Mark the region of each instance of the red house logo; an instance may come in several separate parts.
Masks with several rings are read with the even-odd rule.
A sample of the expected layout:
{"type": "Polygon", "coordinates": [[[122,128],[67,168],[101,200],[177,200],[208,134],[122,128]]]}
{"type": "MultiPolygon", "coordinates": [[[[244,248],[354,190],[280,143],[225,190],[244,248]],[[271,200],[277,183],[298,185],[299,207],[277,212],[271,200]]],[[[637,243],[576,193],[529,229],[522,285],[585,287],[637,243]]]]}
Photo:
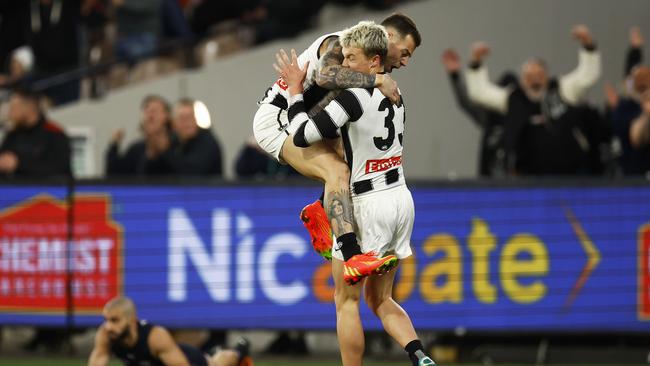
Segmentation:
{"type": "Polygon", "coordinates": [[[106,195],[76,196],[73,208],[74,230],[68,230],[69,212],[66,203],[47,195],[39,195],[0,212],[0,311],[62,313],[67,309],[68,289],[72,296],[72,304],[76,312],[87,313],[99,313],[106,301],[122,292],[122,229],[110,216],[110,200],[106,195]]]}

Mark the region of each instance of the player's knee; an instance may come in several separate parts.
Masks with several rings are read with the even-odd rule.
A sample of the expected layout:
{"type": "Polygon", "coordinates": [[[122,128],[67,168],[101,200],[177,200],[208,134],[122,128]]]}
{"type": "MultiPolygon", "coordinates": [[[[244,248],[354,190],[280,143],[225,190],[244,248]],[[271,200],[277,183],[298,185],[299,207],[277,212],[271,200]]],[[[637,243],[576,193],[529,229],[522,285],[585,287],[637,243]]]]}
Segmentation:
{"type": "Polygon", "coordinates": [[[380,294],[373,293],[372,291],[364,291],[364,299],[366,303],[372,312],[377,316],[378,310],[382,304],[391,299],[391,297],[380,294]]]}
{"type": "Polygon", "coordinates": [[[357,293],[352,293],[348,291],[335,291],[335,302],[337,310],[342,307],[351,305],[354,306],[358,306],[360,299],[360,295],[357,293]]]}
{"type": "Polygon", "coordinates": [[[349,184],[350,176],[350,171],[348,166],[345,162],[337,160],[332,160],[332,162],[327,168],[327,180],[331,182],[344,182],[345,185],[349,184]]]}

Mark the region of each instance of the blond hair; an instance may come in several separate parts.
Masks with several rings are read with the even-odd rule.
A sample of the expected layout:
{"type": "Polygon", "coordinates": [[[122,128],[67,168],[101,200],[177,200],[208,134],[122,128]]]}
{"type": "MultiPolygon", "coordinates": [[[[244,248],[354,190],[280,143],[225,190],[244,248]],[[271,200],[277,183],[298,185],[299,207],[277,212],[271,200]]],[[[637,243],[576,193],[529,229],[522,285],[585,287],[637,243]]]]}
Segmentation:
{"type": "Polygon", "coordinates": [[[343,47],[352,47],[361,49],[366,57],[370,58],[376,55],[380,56],[381,63],[383,64],[388,52],[388,35],[384,26],[375,23],[371,21],[361,21],[358,24],[343,31],[340,37],[340,42],[343,47]]]}

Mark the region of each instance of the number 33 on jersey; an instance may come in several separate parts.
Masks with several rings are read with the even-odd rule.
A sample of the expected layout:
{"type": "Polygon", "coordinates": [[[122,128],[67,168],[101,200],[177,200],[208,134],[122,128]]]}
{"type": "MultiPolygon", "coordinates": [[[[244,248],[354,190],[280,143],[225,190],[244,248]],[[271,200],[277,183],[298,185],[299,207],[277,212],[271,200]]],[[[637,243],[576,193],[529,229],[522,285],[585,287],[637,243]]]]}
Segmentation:
{"type": "Polygon", "coordinates": [[[320,112],[310,120],[304,112],[300,98],[293,99],[289,111],[289,117],[294,121],[302,124],[296,133],[294,140],[297,146],[306,145],[323,138],[334,138],[338,136],[339,128],[351,174],[351,182],[376,178],[392,168],[401,166],[402,161],[403,137],[405,122],[405,107],[402,101],[395,106],[376,88],[364,89],[355,88],[344,90],[320,112]]]}

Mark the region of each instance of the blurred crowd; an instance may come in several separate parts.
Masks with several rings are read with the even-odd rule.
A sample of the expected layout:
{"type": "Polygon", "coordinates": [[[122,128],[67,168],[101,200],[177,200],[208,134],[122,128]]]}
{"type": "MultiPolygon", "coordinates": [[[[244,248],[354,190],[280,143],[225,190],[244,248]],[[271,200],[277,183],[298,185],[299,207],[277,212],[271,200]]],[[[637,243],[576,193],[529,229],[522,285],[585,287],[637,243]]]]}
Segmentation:
{"type": "MultiPolygon", "coordinates": [[[[650,171],[650,67],[643,65],[644,38],[639,28],[630,29],[626,55],[621,55],[622,71],[621,80],[605,83],[602,106],[587,103],[585,96],[601,77],[601,55],[597,41],[585,25],[576,25],[571,33],[579,45],[577,64],[569,74],[557,76],[550,75],[548,66],[542,58],[532,57],[512,71],[506,72],[495,81],[491,80],[488,70],[489,45],[479,41],[470,46],[470,59],[463,62],[455,49],[447,49],[442,56],[442,63],[449,77],[451,88],[460,108],[481,131],[477,172],[480,177],[545,176],[647,176],[650,171]]],[[[189,99],[172,102],[160,96],[150,95],[142,100],[139,119],[140,139],[128,146],[123,146],[124,130],[115,131],[106,149],[105,176],[202,176],[223,177],[224,163],[218,133],[197,116],[202,103],[189,99]]],[[[8,95],[8,118],[10,122],[0,148],[0,175],[29,178],[56,175],[70,176],[70,142],[63,129],[47,117],[47,95],[18,85],[8,95]]],[[[292,168],[278,163],[263,152],[251,137],[242,147],[233,165],[237,178],[269,178],[280,179],[299,176],[292,168]]],[[[11,70],[17,74],[22,72],[21,62],[32,58],[22,45],[11,52],[11,70]]],[[[199,2],[196,7],[209,5],[199,2]]]]}
{"type": "Polygon", "coordinates": [[[73,101],[82,96],[98,97],[112,88],[166,74],[182,68],[196,67],[213,58],[278,38],[292,37],[316,24],[319,12],[327,1],[342,4],[363,3],[369,7],[380,9],[389,7],[400,0],[251,0],[233,1],[189,0],[25,0],[0,2],[0,88],[21,84],[42,92],[49,104],[58,105],[73,101]]]}
{"type": "Polygon", "coordinates": [[[588,103],[584,97],[601,77],[601,56],[597,41],[585,25],[576,25],[571,34],[579,42],[578,64],[569,74],[558,76],[549,75],[549,66],[542,58],[532,57],[522,64],[517,71],[506,72],[494,82],[490,80],[486,61],[491,51],[490,46],[482,41],[471,45],[470,57],[465,68],[455,49],[447,49],[442,56],[442,63],[448,75],[453,93],[460,108],[481,131],[477,174],[484,177],[525,176],[629,176],[650,174],[650,67],[643,65],[644,38],[637,26],[629,30],[629,45],[626,53],[621,80],[606,84],[604,92],[606,102],[601,106],[588,103]]]}
{"type": "MultiPolygon", "coordinates": [[[[0,177],[27,178],[57,176],[71,177],[71,142],[61,126],[47,117],[48,108],[77,100],[83,92],[89,97],[100,96],[109,89],[131,82],[138,82],[186,67],[195,67],[209,59],[278,38],[292,37],[316,24],[319,12],[327,1],[343,5],[361,5],[373,9],[387,9],[401,0],[314,0],[309,2],[288,0],[248,0],[233,2],[202,0],[30,0],[0,2],[0,98],[6,119],[0,153],[0,177]]],[[[115,131],[106,150],[104,176],[206,176],[219,177],[223,175],[222,155],[218,137],[197,119],[197,102],[187,98],[173,102],[155,94],[142,99],[139,123],[141,136],[134,144],[123,147],[124,130],[115,131]]],[[[273,177],[280,179],[299,176],[294,170],[271,159],[260,149],[252,138],[243,145],[234,167],[238,178],[273,177]]]]}

